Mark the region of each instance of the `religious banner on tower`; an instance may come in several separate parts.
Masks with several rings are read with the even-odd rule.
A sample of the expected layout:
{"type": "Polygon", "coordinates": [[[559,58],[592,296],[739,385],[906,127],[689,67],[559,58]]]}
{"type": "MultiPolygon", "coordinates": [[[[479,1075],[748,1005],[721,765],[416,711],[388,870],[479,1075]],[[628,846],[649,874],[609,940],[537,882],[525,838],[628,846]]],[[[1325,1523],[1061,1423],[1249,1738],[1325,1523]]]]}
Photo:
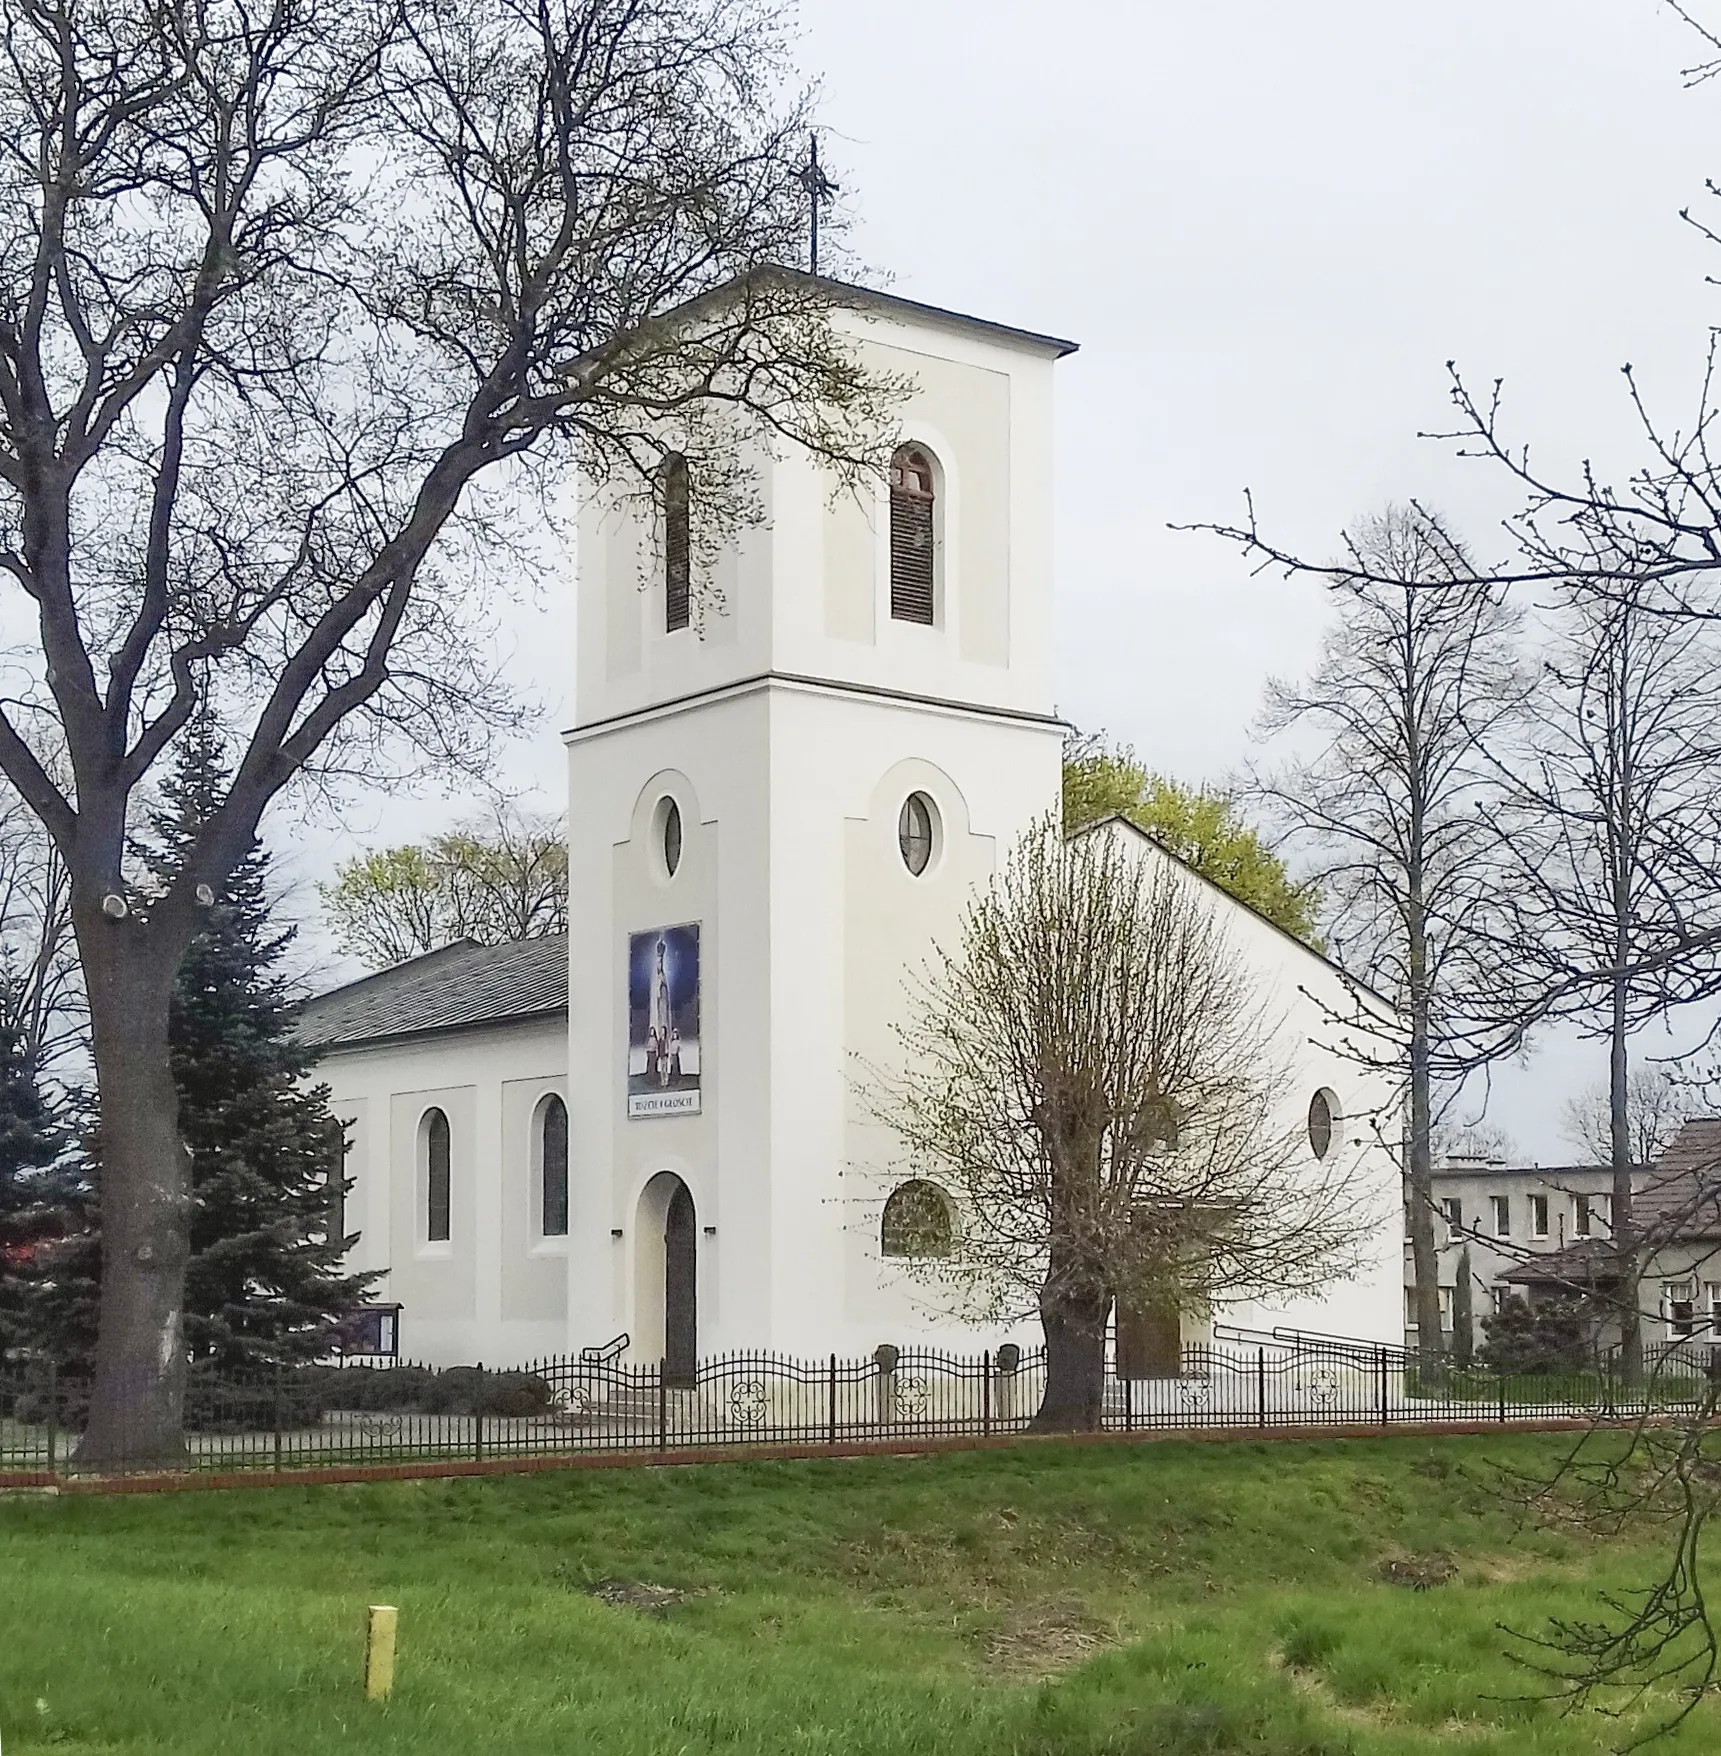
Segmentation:
{"type": "Polygon", "coordinates": [[[699,1032],[699,924],[684,924],[629,935],[627,1113],[632,1118],[698,1113],[701,1107],[699,1032]]]}

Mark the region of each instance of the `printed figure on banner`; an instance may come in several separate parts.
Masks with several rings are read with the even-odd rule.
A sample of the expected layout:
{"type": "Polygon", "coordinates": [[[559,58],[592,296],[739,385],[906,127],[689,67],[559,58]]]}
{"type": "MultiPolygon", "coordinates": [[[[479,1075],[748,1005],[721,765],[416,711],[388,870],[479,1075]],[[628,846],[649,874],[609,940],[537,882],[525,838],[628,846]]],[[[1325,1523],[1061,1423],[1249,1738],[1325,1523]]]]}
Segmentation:
{"type": "Polygon", "coordinates": [[[683,924],[629,935],[627,1113],[632,1118],[698,1113],[701,1107],[699,1036],[700,932],[699,924],[683,924]]]}

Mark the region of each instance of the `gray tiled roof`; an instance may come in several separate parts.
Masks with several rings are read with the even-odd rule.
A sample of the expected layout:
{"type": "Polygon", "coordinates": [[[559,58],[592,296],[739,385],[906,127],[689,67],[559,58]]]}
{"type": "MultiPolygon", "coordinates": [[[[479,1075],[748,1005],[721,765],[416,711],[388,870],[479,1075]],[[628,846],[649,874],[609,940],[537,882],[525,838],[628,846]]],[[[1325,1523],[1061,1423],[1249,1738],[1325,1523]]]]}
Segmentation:
{"type": "Polygon", "coordinates": [[[296,1031],[301,1040],[316,1048],[327,1049],[533,1018],[566,1017],[568,1002],[568,940],[564,933],[488,946],[465,940],[310,999],[301,1010],[296,1031]]]}

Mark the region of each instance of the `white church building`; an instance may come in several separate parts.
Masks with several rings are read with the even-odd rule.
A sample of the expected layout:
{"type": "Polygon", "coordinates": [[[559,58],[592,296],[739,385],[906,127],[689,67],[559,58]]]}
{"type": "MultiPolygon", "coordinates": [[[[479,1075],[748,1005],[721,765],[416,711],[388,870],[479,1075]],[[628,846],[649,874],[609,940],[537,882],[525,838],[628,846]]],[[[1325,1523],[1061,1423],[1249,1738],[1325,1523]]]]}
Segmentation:
{"type": "MultiPolygon", "coordinates": [[[[596,485],[584,489],[577,547],[576,709],[568,747],[569,935],[438,951],[309,1001],[301,1024],[349,1132],[347,1230],[358,1234],[353,1265],[383,1272],[376,1299],[398,1309],[398,1352],[427,1362],[506,1365],[628,1337],[628,1358],[687,1371],[695,1358],[742,1347],[813,1357],[866,1355],[882,1343],[972,1349],[1037,1339],[1037,1325],[979,1330],[914,1270],[903,1209],[932,1199],[869,1116],[857,1069],[890,1065],[909,978],[1026,828],[1059,806],[1063,736],[1051,676],[1053,376],[1071,343],[869,292],[835,315],[869,364],[912,380],[893,469],[868,503],[840,492],[813,458],[781,445],[754,456],[763,516],[724,545],[707,590],[698,590],[673,475],[656,513],[596,485]]],[[[1401,1205],[1385,1088],[1323,1041],[1358,992],[1332,964],[1227,897],[1234,935],[1274,994],[1312,1155],[1352,1154],[1380,1209],[1379,1243],[1360,1273],[1292,1306],[1224,1308],[1220,1322],[1400,1339],[1401,1205]]],[[[1184,1318],[1184,1342],[1212,1320],[1184,1318]]]]}

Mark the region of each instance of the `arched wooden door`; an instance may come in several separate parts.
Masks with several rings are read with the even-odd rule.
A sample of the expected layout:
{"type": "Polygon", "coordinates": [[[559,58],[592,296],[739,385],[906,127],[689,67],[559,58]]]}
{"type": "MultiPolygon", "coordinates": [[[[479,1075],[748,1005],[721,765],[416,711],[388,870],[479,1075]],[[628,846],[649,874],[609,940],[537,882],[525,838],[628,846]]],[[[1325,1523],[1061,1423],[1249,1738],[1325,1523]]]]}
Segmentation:
{"type": "Polygon", "coordinates": [[[1121,1379],[1175,1378],[1182,1373],[1181,1315],[1175,1300],[1147,1298],[1137,1302],[1117,1301],[1115,1374],[1121,1379]]]}
{"type": "Polygon", "coordinates": [[[669,1387],[692,1388],[696,1384],[698,1351],[697,1326],[697,1227],[694,1201],[685,1184],[677,1180],[666,1209],[664,1239],[664,1378],[669,1387]]]}

